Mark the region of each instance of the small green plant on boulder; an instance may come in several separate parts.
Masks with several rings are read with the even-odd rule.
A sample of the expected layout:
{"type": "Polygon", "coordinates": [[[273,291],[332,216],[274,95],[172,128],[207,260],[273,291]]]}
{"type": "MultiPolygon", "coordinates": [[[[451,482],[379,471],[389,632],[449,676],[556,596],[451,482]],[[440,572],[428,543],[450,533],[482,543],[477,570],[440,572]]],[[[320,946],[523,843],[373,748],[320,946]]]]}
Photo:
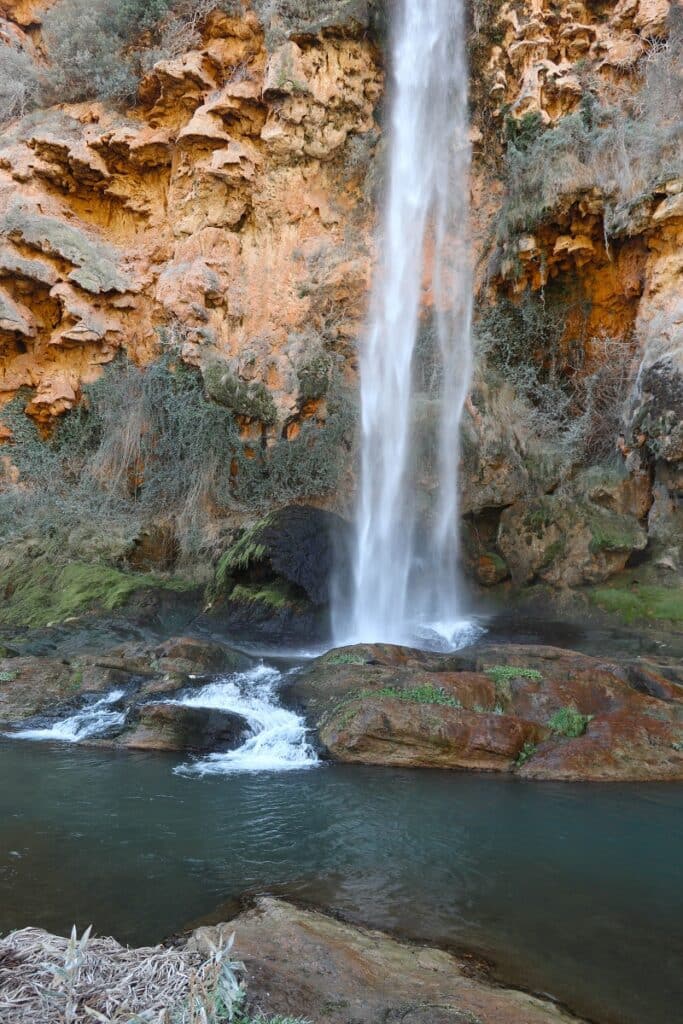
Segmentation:
{"type": "Polygon", "coordinates": [[[394,687],[386,687],[375,690],[364,690],[359,696],[363,698],[386,697],[412,703],[447,706],[457,708],[462,706],[457,698],[449,694],[443,689],[430,684],[417,687],[403,689],[394,687]]]}
{"type": "Polygon", "coordinates": [[[530,742],[526,742],[517,757],[515,763],[517,767],[521,767],[529,761],[533,757],[537,750],[537,745],[530,742]]]}
{"type": "Polygon", "coordinates": [[[536,669],[508,665],[496,665],[483,671],[494,681],[496,692],[501,701],[508,702],[512,699],[511,682],[517,679],[527,679],[537,681],[543,680],[542,674],[536,669]]]}
{"type": "Polygon", "coordinates": [[[6,683],[13,682],[17,677],[19,673],[13,670],[9,671],[8,670],[0,672],[0,683],[6,683]]]}
{"type": "Polygon", "coordinates": [[[520,678],[525,679],[540,681],[543,677],[541,672],[535,669],[515,666],[511,665],[497,665],[485,670],[485,674],[489,675],[496,683],[520,678]]]}
{"type": "Polygon", "coordinates": [[[582,736],[586,731],[587,727],[593,716],[581,714],[575,706],[570,706],[559,709],[550,719],[549,726],[555,734],[570,738],[576,738],[582,736]]]}
{"type": "Polygon", "coordinates": [[[367,664],[367,658],[363,655],[358,653],[341,651],[343,652],[332,652],[324,657],[325,664],[330,665],[362,665],[367,664]]]}

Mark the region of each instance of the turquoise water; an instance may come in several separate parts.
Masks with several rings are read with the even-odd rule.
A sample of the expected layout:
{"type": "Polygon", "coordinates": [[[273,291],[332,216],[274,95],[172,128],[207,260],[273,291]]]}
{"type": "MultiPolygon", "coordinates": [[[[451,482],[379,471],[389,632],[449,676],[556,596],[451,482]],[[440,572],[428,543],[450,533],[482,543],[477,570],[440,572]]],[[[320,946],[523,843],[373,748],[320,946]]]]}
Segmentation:
{"type": "Polygon", "coordinates": [[[494,961],[499,975],[535,990],[549,993],[596,1021],[623,1024],[670,1024],[679,1017],[683,994],[683,874],[679,857],[683,844],[683,786],[578,786],[459,774],[331,766],[306,771],[189,778],[172,774],[176,761],[160,755],[111,754],[77,747],[0,741],[0,931],[33,924],[63,933],[75,922],[131,943],[155,942],[224,904],[221,914],[229,917],[242,893],[274,892],[334,908],[352,918],[407,935],[478,952],[494,961]]]}

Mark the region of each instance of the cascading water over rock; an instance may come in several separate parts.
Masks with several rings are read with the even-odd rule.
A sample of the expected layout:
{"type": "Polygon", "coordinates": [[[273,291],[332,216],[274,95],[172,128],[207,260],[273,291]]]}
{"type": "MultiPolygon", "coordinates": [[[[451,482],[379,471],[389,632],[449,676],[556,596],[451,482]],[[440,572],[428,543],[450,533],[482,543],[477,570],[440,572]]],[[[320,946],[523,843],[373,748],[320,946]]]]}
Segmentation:
{"type": "Polygon", "coordinates": [[[409,642],[427,625],[448,636],[456,632],[460,613],[458,594],[458,494],[459,428],[471,373],[471,285],[467,234],[470,152],[468,137],[467,76],[464,42],[464,9],[462,0],[398,0],[392,46],[393,88],[389,134],[389,182],[370,322],[361,357],[362,465],[352,600],[336,621],[337,640],[409,642]]]}

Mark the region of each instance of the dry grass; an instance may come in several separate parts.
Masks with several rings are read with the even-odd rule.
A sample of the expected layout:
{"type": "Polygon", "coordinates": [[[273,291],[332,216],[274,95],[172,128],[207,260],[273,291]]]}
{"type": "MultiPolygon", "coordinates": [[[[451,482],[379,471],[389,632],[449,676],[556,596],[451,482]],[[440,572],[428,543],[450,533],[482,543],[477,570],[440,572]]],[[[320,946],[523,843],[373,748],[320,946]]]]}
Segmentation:
{"type": "Polygon", "coordinates": [[[208,959],[184,949],[158,947],[126,949],[110,938],[91,939],[89,928],[79,940],[74,929],[70,939],[61,938],[36,928],[27,928],[0,939],[0,1021],[15,1024],[134,1024],[212,1024],[232,1019],[234,1009],[241,1004],[243,992],[235,973],[242,966],[230,960],[231,942],[226,946],[214,949],[208,959]]]}

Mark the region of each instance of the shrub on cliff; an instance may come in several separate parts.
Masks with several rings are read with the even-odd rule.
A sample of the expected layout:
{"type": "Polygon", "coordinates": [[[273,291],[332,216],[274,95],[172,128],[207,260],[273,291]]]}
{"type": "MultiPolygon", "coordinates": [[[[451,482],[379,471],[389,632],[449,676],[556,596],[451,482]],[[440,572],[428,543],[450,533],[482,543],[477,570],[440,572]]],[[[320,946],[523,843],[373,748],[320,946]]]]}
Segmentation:
{"type": "Polygon", "coordinates": [[[669,42],[654,42],[637,70],[641,78],[641,87],[634,95],[624,94],[619,103],[602,106],[588,90],[579,108],[545,131],[528,115],[512,125],[508,122],[507,143],[508,194],[497,229],[501,242],[518,233],[532,231],[551,214],[573,203],[578,196],[593,189],[602,194],[606,202],[605,225],[607,233],[619,231],[633,203],[647,196],[654,185],[683,174],[683,131],[679,114],[683,103],[683,76],[679,73],[683,56],[683,30],[674,24],[669,42]]]}
{"type": "Polygon", "coordinates": [[[635,372],[633,342],[628,338],[588,337],[582,325],[585,317],[582,297],[551,283],[542,294],[526,291],[516,302],[504,298],[480,315],[475,330],[479,353],[485,357],[491,370],[512,385],[518,398],[516,415],[532,433],[558,448],[575,464],[609,462],[615,453],[619,435],[623,429],[623,415],[635,372]],[[573,333],[567,331],[568,322],[574,325],[573,333]],[[591,354],[588,366],[586,353],[591,354]]]}
{"type": "MultiPolygon", "coordinates": [[[[334,489],[344,465],[353,427],[350,403],[339,392],[329,400],[326,424],[306,422],[295,439],[278,438],[269,445],[242,442],[236,425],[234,404],[226,408],[207,397],[201,375],[167,354],[143,370],[121,361],[110,366],[99,381],[86,388],[82,403],[60,421],[51,440],[43,441],[33,421],[23,415],[28,393],[21,394],[3,410],[3,422],[12,429],[13,443],[8,452],[20,475],[20,485],[0,481],[0,538],[5,542],[23,535],[55,537],[57,552],[66,558],[71,538],[79,551],[85,546],[97,556],[120,561],[146,522],[165,521],[184,559],[210,554],[219,541],[227,517],[243,509],[260,510],[334,489]]],[[[274,417],[273,400],[264,387],[257,400],[274,417]]]]}
{"type": "Polygon", "coordinates": [[[0,43],[0,124],[22,116],[31,110],[36,105],[39,95],[39,81],[36,66],[30,55],[24,50],[9,43],[0,43]]]}
{"type": "MultiPolygon", "coordinates": [[[[95,99],[117,103],[132,103],[135,99],[141,75],[159,60],[182,53],[199,43],[198,26],[212,9],[222,6],[229,7],[228,0],[174,0],[61,0],[44,15],[44,28],[50,67],[45,84],[45,98],[50,102],[95,99]]],[[[241,2],[231,5],[241,10],[241,2]]]]}
{"type": "Polygon", "coordinates": [[[138,55],[127,51],[143,32],[151,30],[169,8],[166,0],[76,0],[60,0],[44,16],[44,31],[50,66],[46,86],[46,100],[74,102],[91,99],[128,103],[134,99],[139,81],[140,61],[138,55]]]}

